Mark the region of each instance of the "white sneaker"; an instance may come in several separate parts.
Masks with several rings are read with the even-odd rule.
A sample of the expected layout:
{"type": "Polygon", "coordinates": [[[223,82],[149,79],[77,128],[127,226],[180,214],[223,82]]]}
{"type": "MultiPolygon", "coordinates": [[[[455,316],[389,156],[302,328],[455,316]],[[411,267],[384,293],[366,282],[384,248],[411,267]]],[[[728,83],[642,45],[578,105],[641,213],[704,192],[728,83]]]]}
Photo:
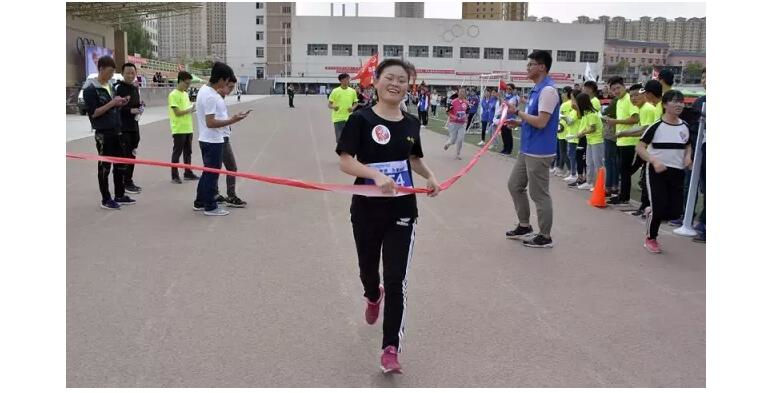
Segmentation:
{"type": "Polygon", "coordinates": [[[484,146],[485,142],[484,141],[480,141],[478,144],[478,146],[484,146]]]}
{"type": "Polygon", "coordinates": [[[555,174],[557,177],[561,177],[563,178],[568,176],[569,175],[568,171],[562,170],[561,170],[555,174]]]}
{"type": "Polygon", "coordinates": [[[569,175],[563,179],[563,181],[568,182],[570,182],[577,179],[577,176],[571,175],[569,175]]]}
{"type": "Polygon", "coordinates": [[[230,214],[230,212],[219,207],[217,209],[210,211],[204,211],[204,215],[209,216],[225,216],[229,214],[230,214]]]}
{"type": "Polygon", "coordinates": [[[577,186],[577,189],[584,190],[589,190],[593,189],[593,186],[590,184],[586,182],[586,183],[581,184],[577,186]]]}

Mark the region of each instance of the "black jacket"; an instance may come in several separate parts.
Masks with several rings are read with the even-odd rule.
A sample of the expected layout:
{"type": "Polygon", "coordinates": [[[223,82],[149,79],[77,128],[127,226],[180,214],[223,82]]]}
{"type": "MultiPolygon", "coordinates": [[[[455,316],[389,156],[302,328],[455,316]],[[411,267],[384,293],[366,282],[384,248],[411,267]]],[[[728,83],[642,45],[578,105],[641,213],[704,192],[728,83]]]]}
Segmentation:
{"type": "Polygon", "coordinates": [[[120,113],[122,128],[120,129],[124,132],[138,132],[138,123],[135,119],[135,115],[130,112],[132,109],[140,107],[140,101],[139,90],[137,86],[119,82],[116,86],[116,95],[122,97],[131,96],[127,104],[120,108],[120,113]]]}
{"type": "Polygon", "coordinates": [[[98,131],[106,131],[116,133],[120,132],[121,124],[120,114],[118,107],[113,107],[105,113],[96,118],[92,117],[96,109],[106,104],[112,100],[112,97],[106,89],[90,82],[83,91],[83,99],[85,103],[92,128],[98,131]]]}
{"type": "Polygon", "coordinates": [[[699,123],[701,116],[702,105],[706,102],[706,96],[702,96],[696,100],[690,107],[685,107],[681,114],[680,118],[687,123],[689,130],[690,140],[693,151],[696,149],[698,135],[699,123]]]}

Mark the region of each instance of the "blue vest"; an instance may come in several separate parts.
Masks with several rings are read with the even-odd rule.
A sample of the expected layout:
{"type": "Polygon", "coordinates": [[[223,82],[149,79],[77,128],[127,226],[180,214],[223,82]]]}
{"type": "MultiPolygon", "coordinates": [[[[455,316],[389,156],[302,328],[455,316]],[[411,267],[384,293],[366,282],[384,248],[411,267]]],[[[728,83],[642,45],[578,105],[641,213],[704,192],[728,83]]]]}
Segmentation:
{"type": "MultiPolygon", "coordinates": [[[[546,156],[551,156],[556,154],[557,146],[557,131],[559,120],[560,103],[558,102],[545,127],[541,129],[532,126],[526,122],[522,122],[521,129],[520,152],[524,154],[546,156]]],[[[544,80],[540,81],[532,90],[525,110],[529,115],[537,116],[539,112],[538,110],[540,93],[545,86],[555,87],[552,79],[547,76],[544,80]]]]}

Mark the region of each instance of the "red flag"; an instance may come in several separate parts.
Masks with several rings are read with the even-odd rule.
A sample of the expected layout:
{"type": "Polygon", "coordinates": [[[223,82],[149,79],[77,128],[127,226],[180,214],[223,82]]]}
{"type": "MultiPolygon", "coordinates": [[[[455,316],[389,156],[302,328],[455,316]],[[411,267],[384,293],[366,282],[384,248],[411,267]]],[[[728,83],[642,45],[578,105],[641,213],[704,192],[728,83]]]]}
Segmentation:
{"type": "Polygon", "coordinates": [[[373,76],[378,65],[378,53],[371,56],[361,68],[359,72],[351,80],[359,79],[361,87],[365,88],[370,86],[373,81],[373,76]]]}
{"type": "Polygon", "coordinates": [[[508,90],[508,86],[507,85],[501,77],[499,80],[499,90],[502,91],[506,91],[508,90]]]}

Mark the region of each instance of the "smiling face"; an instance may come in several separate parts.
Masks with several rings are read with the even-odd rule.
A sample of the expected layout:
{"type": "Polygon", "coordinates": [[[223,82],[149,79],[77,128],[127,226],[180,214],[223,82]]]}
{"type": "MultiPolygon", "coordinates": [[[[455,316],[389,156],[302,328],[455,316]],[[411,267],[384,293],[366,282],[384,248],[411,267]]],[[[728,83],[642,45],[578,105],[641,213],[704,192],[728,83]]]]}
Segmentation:
{"type": "Polygon", "coordinates": [[[409,81],[409,75],[403,67],[395,65],[391,65],[384,68],[379,77],[375,82],[374,85],[380,100],[389,103],[394,103],[399,104],[404,98],[407,92],[409,81]]]}

